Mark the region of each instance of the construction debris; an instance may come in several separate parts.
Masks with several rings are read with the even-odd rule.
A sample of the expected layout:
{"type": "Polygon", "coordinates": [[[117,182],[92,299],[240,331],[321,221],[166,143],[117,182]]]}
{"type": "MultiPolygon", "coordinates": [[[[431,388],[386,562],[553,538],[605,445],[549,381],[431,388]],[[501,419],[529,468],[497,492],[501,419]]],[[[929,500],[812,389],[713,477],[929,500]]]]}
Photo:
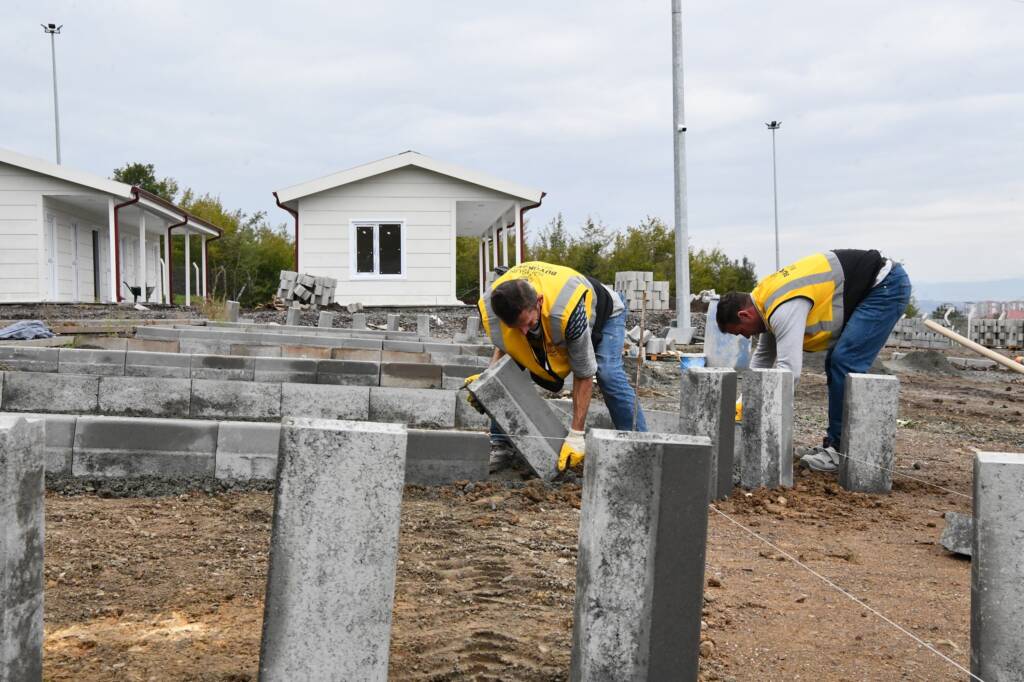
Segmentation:
{"type": "Polygon", "coordinates": [[[302,304],[316,306],[326,306],[333,303],[337,282],[334,278],[320,277],[283,270],[280,274],[280,281],[277,296],[286,302],[296,301],[302,304]]]}

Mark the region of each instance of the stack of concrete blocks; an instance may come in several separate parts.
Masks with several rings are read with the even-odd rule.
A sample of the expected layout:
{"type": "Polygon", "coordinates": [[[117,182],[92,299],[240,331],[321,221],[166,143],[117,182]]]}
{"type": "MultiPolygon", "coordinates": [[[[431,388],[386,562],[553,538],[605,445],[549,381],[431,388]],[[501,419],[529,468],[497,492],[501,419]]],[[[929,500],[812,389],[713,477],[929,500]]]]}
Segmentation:
{"type": "Polygon", "coordinates": [[[891,491],[895,452],[899,395],[899,380],[896,376],[860,374],[853,373],[846,376],[840,451],[843,455],[839,463],[838,481],[844,489],[856,492],[887,494],[891,491]]]}
{"type": "Polygon", "coordinates": [[[337,282],[334,278],[320,277],[288,271],[281,271],[279,287],[277,294],[278,298],[287,301],[295,301],[305,305],[326,306],[333,303],[335,290],[337,282]]]}
{"type": "Polygon", "coordinates": [[[225,319],[230,322],[238,322],[239,318],[240,306],[239,302],[228,300],[225,304],[225,319]]]}
{"type": "Polygon", "coordinates": [[[1016,349],[1024,347],[1024,319],[975,319],[971,321],[970,338],[977,343],[990,348],[1005,348],[1016,349]]]}
{"type": "Polygon", "coordinates": [[[726,368],[690,368],[682,372],[680,398],[679,433],[708,437],[711,443],[712,453],[709,477],[709,501],[727,498],[731,494],[733,486],[733,466],[735,447],[734,409],[737,393],[737,376],[734,370],[726,368]]]}
{"type": "Polygon", "coordinates": [[[707,528],[708,479],[712,455],[710,441],[705,437],[593,430],[588,433],[580,523],[570,680],[578,681],[601,680],[698,680],[698,672],[707,528]]]}
{"type": "Polygon", "coordinates": [[[740,444],[737,448],[739,463],[739,484],[748,489],[762,488],[791,487],[793,483],[793,375],[788,370],[776,369],[753,369],[740,373],[740,392],[743,397],[743,407],[740,444]]]}
{"type": "Polygon", "coordinates": [[[886,343],[887,346],[905,347],[927,349],[936,349],[949,348],[953,343],[944,336],[927,328],[921,318],[905,318],[898,321],[890,334],[886,343]]]}
{"type": "Polygon", "coordinates": [[[974,465],[973,507],[975,524],[971,571],[972,575],[971,602],[971,672],[977,679],[1021,682],[1024,678],[1024,655],[1021,648],[1024,636],[1024,559],[1024,454],[978,452],[974,465]]]}
{"type": "Polygon", "coordinates": [[[510,356],[505,356],[492,367],[483,372],[479,378],[468,386],[468,390],[484,408],[487,413],[509,437],[515,447],[538,477],[547,481],[553,480],[559,473],[557,465],[559,452],[568,432],[555,412],[538,394],[527,372],[520,369],[510,356]]]}
{"type": "Polygon", "coordinates": [[[407,436],[405,428],[400,425],[290,418],[282,424],[260,661],[260,679],[267,682],[301,679],[386,680],[387,674],[407,436]]]}
{"type": "Polygon", "coordinates": [[[44,501],[44,421],[18,416],[0,415],[0,541],[0,680],[35,682],[42,680],[43,637],[44,501]]]}
{"type": "Polygon", "coordinates": [[[653,281],[653,272],[647,271],[622,271],[616,273],[614,288],[622,297],[629,310],[634,311],[640,310],[643,303],[643,296],[646,291],[647,297],[646,310],[669,310],[669,281],[653,281]]]}

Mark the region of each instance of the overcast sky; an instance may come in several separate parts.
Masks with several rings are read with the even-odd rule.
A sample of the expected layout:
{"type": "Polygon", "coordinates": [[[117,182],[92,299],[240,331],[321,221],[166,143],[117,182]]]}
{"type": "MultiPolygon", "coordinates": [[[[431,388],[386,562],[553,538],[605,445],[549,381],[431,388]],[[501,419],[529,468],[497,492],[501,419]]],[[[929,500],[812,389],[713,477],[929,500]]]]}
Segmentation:
{"type": "MultiPolygon", "coordinates": [[[[590,215],[616,230],[652,214],[672,223],[671,2],[444,2],[205,2],[174,0],[152,2],[7,0],[0,25],[0,147],[52,160],[54,154],[49,40],[39,23],[63,23],[57,46],[64,164],[104,175],[128,161],[147,161],[185,186],[219,194],[227,207],[266,211],[275,224],[289,217],[274,205],[271,191],[409,149],[547,191],[543,206],[527,214],[535,231],[560,211],[573,228],[590,215]]],[[[784,263],[816,250],[838,247],[877,248],[904,261],[916,281],[980,280],[1020,277],[1024,271],[1024,4],[1018,0],[785,0],[769,3],[734,0],[684,1],[688,196],[691,243],[754,259],[761,276],[774,268],[770,136],[763,122],[777,118],[780,233],[784,263]]]]}

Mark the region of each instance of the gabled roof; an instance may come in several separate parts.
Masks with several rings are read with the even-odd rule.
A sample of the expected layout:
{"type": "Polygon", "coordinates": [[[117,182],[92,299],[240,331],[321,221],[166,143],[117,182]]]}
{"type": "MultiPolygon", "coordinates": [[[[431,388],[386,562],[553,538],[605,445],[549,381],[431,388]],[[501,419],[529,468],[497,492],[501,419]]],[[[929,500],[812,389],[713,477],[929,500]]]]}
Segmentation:
{"type": "Polygon", "coordinates": [[[530,188],[496,178],[488,175],[436,160],[413,151],[407,151],[383,159],[345,170],[314,180],[279,190],[276,194],[280,203],[289,203],[303,197],[409,166],[413,166],[451,177],[534,203],[539,203],[543,194],[541,190],[530,188]]]}

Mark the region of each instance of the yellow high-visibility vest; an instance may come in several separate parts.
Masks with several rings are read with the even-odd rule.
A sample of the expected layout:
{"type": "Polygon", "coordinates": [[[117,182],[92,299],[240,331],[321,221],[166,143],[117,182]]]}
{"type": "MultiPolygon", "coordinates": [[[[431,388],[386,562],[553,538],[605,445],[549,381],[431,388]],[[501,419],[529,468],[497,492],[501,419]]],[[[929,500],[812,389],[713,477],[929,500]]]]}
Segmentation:
{"type": "Polygon", "coordinates": [[[834,345],[844,324],[844,273],[839,260],[833,252],[829,251],[809,256],[783,268],[761,281],[751,294],[755,305],[771,332],[771,315],[780,304],[796,298],[805,298],[811,301],[812,307],[808,316],[803,341],[803,350],[810,352],[826,350],[834,345]]]}
{"type": "Polygon", "coordinates": [[[523,333],[501,321],[490,306],[491,291],[487,291],[478,303],[483,328],[493,344],[539,378],[550,381],[564,379],[571,370],[565,338],[565,331],[569,316],[575,309],[581,298],[585,299],[585,308],[588,319],[593,324],[596,295],[592,285],[586,277],[571,268],[538,261],[519,263],[493,282],[492,288],[512,279],[525,279],[543,299],[540,316],[545,354],[549,371],[539,363],[529,342],[523,333]]]}

